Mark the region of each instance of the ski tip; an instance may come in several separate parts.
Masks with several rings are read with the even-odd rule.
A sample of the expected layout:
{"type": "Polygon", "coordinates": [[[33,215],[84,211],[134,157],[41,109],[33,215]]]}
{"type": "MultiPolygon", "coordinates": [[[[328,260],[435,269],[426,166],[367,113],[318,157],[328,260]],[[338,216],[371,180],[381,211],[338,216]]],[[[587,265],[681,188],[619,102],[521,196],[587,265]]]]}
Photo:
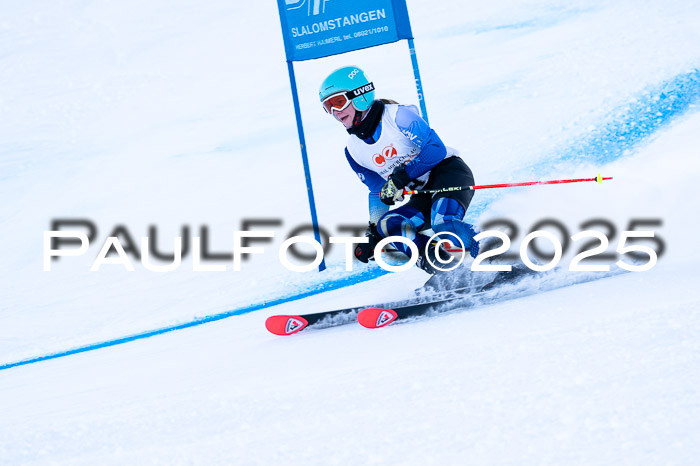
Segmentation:
{"type": "Polygon", "coordinates": [[[267,330],[276,335],[284,336],[293,334],[298,332],[305,328],[308,324],[307,320],[300,316],[291,316],[278,315],[267,318],[265,324],[267,330]]]}
{"type": "Polygon", "coordinates": [[[379,328],[387,325],[394,321],[399,316],[393,309],[370,308],[360,311],[357,317],[358,323],[367,328],[379,328]]]}

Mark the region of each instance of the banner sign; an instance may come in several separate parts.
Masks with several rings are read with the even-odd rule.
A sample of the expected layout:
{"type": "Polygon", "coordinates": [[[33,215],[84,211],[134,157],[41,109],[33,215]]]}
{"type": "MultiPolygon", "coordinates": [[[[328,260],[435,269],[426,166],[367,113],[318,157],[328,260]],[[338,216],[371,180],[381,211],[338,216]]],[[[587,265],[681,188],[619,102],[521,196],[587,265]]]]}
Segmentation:
{"type": "Polygon", "coordinates": [[[393,42],[403,39],[413,39],[405,0],[278,0],[278,6],[282,28],[287,61],[299,61],[319,58],[393,42]]]}

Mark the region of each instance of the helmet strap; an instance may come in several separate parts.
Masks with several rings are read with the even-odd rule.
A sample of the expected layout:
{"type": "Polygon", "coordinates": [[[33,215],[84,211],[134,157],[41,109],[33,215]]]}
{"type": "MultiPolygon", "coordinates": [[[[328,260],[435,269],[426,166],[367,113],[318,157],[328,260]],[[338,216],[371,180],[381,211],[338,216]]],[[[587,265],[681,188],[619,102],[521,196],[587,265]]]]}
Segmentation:
{"type": "Polygon", "coordinates": [[[355,127],[359,126],[362,120],[362,112],[356,109],[355,110],[355,114],[353,118],[352,126],[355,127]]]}

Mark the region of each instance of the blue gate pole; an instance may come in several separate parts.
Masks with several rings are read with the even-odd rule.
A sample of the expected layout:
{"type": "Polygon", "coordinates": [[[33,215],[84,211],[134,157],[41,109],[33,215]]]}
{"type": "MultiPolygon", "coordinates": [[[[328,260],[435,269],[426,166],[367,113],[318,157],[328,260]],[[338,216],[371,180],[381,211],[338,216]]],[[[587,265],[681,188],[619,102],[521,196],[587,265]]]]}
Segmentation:
{"type": "Polygon", "coordinates": [[[412,64],[414,75],[418,96],[421,111],[423,119],[428,123],[428,117],[423,92],[423,88],[418,65],[415,49],[414,42],[412,38],[407,39],[408,43],[410,56],[412,64]]]}
{"type": "MultiPolygon", "coordinates": [[[[315,239],[319,244],[323,244],[321,240],[319,226],[317,217],[312,185],[310,170],[306,148],[298,96],[294,70],[292,61],[287,61],[291,89],[292,93],[297,126],[302,158],[306,181],[308,199],[309,203],[315,239]]],[[[323,258],[319,266],[319,271],[326,270],[325,258],[323,258]]]]}

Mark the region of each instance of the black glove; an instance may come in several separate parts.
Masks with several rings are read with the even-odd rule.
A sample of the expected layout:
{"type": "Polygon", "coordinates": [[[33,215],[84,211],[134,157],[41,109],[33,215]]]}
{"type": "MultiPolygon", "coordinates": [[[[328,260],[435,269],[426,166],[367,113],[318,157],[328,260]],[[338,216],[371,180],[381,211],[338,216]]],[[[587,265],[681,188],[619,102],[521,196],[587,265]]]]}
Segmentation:
{"type": "Polygon", "coordinates": [[[382,238],[378,232],[375,224],[370,222],[365,235],[369,239],[369,243],[362,243],[357,245],[354,252],[357,260],[364,263],[368,263],[368,261],[374,257],[374,248],[382,238]]]}
{"type": "Polygon", "coordinates": [[[387,205],[394,205],[395,202],[401,202],[403,199],[403,189],[411,180],[407,174],[404,166],[396,167],[389,178],[382,187],[380,193],[380,200],[387,205]]]}

